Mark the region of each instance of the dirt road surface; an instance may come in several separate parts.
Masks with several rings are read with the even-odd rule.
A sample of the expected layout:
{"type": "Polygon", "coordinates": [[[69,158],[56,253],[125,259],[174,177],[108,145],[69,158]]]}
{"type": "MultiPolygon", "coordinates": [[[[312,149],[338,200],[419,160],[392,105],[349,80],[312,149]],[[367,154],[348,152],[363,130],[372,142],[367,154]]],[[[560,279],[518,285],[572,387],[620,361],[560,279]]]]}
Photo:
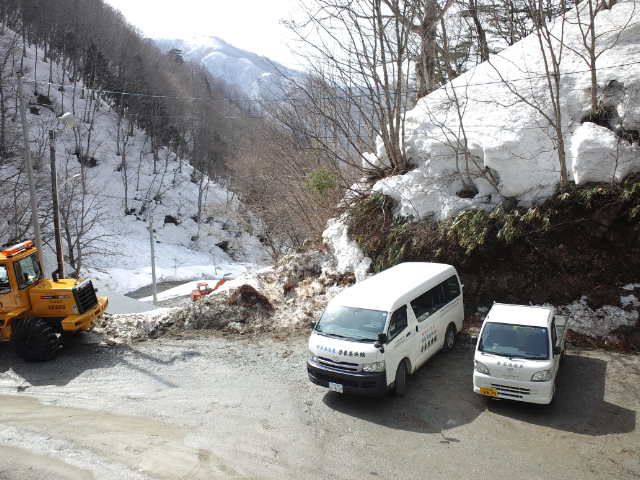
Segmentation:
{"type": "Polygon", "coordinates": [[[551,408],[486,400],[471,393],[472,348],[460,345],[450,354],[439,354],[412,377],[407,397],[374,399],[352,398],[328,392],[307,382],[305,367],[306,343],[304,338],[229,339],[209,337],[155,340],[125,347],[104,346],[90,337],[81,337],[55,362],[31,365],[17,359],[8,345],[0,345],[0,479],[22,480],[75,479],[210,479],[222,478],[361,479],[569,479],[636,479],[640,477],[640,432],[637,425],[640,406],[640,357],[603,352],[570,350],[561,374],[557,401],[551,408]]]}

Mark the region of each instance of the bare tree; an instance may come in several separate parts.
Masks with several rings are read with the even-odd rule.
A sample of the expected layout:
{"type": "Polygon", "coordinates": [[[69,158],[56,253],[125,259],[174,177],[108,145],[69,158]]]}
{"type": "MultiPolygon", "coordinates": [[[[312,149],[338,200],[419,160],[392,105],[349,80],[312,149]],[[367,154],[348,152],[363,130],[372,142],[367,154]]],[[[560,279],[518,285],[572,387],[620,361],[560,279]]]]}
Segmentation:
{"type": "Polygon", "coordinates": [[[9,63],[10,60],[18,47],[19,36],[15,33],[7,42],[3,44],[0,53],[0,159],[4,160],[8,152],[7,123],[7,115],[9,99],[9,80],[12,76],[14,72],[9,63]]]}
{"type": "Polygon", "coordinates": [[[601,55],[617,45],[635,16],[636,8],[636,1],[632,2],[631,10],[621,24],[616,24],[606,27],[600,27],[596,23],[596,15],[600,12],[611,8],[616,1],[596,0],[584,0],[574,5],[575,17],[568,18],[567,22],[578,26],[580,34],[581,45],[578,49],[569,44],[565,46],[583,60],[589,68],[591,76],[591,86],[590,91],[592,115],[599,115],[601,109],[598,100],[597,62],[601,55]]]}
{"type": "MultiPolygon", "coordinates": [[[[295,133],[309,134],[317,140],[331,138],[348,145],[351,155],[344,155],[344,149],[333,151],[335,158],[354,168],[364,165],[364,169],[383,174],[404,172],[408,167],[404,142],[404,124],[408,90],[409,53],[408,49],[409,33],[404,19],[412,17],[410,4],[394,0],[390,3],[399,11],[399,16],[392,15],[385,0],[308,0],[305,4],[305,20],[300,23],[291,23],[292,29],[307,48],[307,59],[310,65],[312,78],[305,82],[295,82],[291,111],[300,113],[303,109],[312,122],[317,120],[326,133],[308,128],[306,132],[295,133]],[[372,162],[363,152],[360,140],[364,135],[371,139],[378,137],[383,147],[382,157],[372,162]]],[[[331,146],[324,142],[330,152],[331,146]]]]}
{"type": "Polygon", "coordinates": [[[129,172],[128,149],[129,142],[131,138],[125,130],[128,128],[129,120],[125,119],[123,121],[119,121],[116,128],[119,132],[116,137],[119,141],[119,148],[121,160],[118,169],[120,173],[123,187],[123,200],[124,214],[128,216],[130,212],[129,205],[129,172]]]}
{"type": "Polygon", "coordinates": [[[75,276],[79,276],[88,258],[95,256],[104,256],[113,255],[110,245],[109,239],[112,235],[103,233],[97,227],[107,220],[106,210],[100,195],[90,192],[91,186],[89,182],[83,185],[79,174],[73,174],[78,171],[72,164],[72,156],[68,154],[62,170],[63,176],[60,181],[59,196],[59,203],[62,235],[66,250],[66,260],[73,267],[75,276]]]}
{"type": "Polygon", "coordinates": [[[420,0],[416,1],[402,0],[384,0],[385,4],[399,21],[412,33],[419,37],[419,51],[415,63],[417,86],[417,98],[421,98],[436,89],[439,85],[437,79],[437,53],[438,49],[437,34],[438,29],[445,14],[453,4],[455,0],[420,0]]]}
{"type": "Polygon", "coordinates": [[[545,85],[546,93],[542,99],[531,95],[532,89],[525,91],[517,87],[515,83],[505,78],[499,68],[491,60],[489,63],[507,89],[520,101],[536,111],[547,123],[552,132],[552,141],[558,157],[560,188],[565,189],[568,184],[568,178],[561,99],[561,64],[565,47],[564,36],[566,23],[564,14],[553,21],[549,19],[544,0],[527,0],[527,6],[534,25],[534,33],[538,46],[538,52],[541,58],[544,69],[542,79],[545,85]]]}

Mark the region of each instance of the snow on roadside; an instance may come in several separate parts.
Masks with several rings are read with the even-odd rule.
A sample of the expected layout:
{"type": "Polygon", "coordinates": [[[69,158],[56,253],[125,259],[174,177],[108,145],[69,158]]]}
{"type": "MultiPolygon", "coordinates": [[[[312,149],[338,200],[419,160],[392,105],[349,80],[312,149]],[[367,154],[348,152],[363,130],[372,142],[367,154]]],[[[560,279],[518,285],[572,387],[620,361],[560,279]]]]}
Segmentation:
{"type": "MultiPolygon", "coordinates": [[[[606,305],[596,309],[591,308],[588,304],[587,297],[583,296],[580,300],[558,308],[559,312],[568,314],[571,317],[569,329],[579,334],[594,338],[605,337],[621,327],[631,327],[637,324],[640,315],[637,309],[627,309],[616,306],[606,305]]],[[[634,301],[637,308],[638,302],[635,296],[631,295],[634,301]]]]}

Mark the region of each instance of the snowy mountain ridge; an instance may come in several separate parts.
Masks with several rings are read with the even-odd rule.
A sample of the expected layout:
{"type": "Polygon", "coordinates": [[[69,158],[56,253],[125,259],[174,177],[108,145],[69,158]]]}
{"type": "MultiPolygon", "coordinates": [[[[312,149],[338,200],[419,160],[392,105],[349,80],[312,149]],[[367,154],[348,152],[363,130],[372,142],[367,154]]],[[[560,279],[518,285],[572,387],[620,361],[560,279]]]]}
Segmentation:
{"type": "Polygon", "coordinates": [[[153,40],[164,52],[173,48],[181,50],[185,60],[201,64],[213,75],[224,80],[229,84],[237,87],[246,95],[251,98],[265,98],[272,97],[280,93],[286,85],[286,78],[299,78],[302,74],[260,55],[235,47],[216,36],[199,36],[185,39],[159,39],[153,40]]]}

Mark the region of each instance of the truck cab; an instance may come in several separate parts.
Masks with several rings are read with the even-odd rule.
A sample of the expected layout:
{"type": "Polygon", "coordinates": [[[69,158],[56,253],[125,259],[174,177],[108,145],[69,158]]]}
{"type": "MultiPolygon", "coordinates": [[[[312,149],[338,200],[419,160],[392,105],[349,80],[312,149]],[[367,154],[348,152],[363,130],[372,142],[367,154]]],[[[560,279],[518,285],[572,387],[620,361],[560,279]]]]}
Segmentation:
{"type": "Polygon", "coordinates": [[[45,279],[38,257],[38,252],[31,241],[26,241],[0,251],[0,341],[12,341],[15,345],[18,354],[27,360],[39,361],[52,359],[62,347],[61,336],[62,332],[76,332],[90,329],[94,322],[106,309],[108,302],[106,297],[97,297],[96,292],[90,280],[65,279],[45,279]]]}
{"type": "Polygon", "coordinates": [[[565,349],[565,340],[567,328],[567,318],[554,314],[554,309],[550,307],[497,304],[492,306],[485,319],[479,335],[474,357],[473,389],[475,393],[497,399],[506,399],[539,404],[550,404],[555,397],[557,376],[565,349]]]}
{"type": "Polygon", "coordinates": [[[330,302],[321,317],[316,323],[309,340],[308,376],[311,382],[337,392],[370,395],[379,395],[391,390],[402,396],[407,388],[407,377],[439,351],[453,348],[457,332],[462,329],[463,317],[462,288],[455,268],[449,265],[434,263],[410,262],[397,265],[344,290],[330,302]]]}

